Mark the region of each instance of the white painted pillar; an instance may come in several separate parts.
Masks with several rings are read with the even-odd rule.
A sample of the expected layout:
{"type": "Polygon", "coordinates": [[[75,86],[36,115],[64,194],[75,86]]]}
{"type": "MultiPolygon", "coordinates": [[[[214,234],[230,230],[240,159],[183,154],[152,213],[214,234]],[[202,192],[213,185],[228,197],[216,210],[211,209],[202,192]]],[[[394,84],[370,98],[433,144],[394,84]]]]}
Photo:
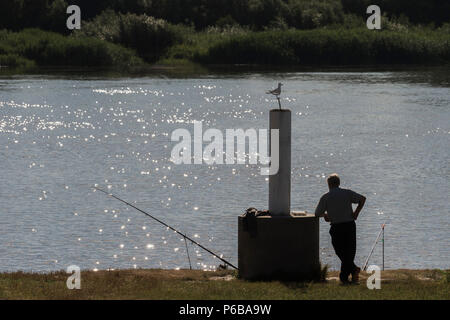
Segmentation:
{"type": "MultiPolygon", "coordinates": [[[[279,170],[277,174],[269,176],[269,211],[272,216],[290,216],[291,177],[291,111],[286,109],[275,109],[270,111],[270,129],[279,129],[279,170]]],[[[268,150],[272,150],[271,146],[268,150]]]]}

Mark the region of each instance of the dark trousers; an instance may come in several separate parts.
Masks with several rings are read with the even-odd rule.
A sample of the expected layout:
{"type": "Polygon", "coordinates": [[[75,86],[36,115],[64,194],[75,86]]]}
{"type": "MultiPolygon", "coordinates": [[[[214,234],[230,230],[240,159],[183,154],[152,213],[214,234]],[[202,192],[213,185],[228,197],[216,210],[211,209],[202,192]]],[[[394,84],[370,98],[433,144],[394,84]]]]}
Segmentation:
{"type": "Polygon", "coordinates": [[[341,261],[341,266],[340,279],[344,282],[348,281],[349,275],[355,271],[357,267],[354,263],[354,260],[356,252],[356,224],[353,220],[352,222],[341,223],[337,224],[332,224],[330,229],[330,233],[332,240],[332,244],[335,252],[341,261]]]}

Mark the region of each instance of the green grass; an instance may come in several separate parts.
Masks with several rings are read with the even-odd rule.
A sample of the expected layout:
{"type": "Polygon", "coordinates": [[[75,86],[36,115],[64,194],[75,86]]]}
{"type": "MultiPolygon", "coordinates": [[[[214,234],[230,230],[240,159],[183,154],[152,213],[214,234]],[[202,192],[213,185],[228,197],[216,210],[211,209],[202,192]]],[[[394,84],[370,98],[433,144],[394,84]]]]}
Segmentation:
{"type": "Polygon", "coordinates": [[[179,34],[179,37],[183,40],[175,44],[169,48],[167,53],[160,59],[159,63],[172,64],[178,65],[181,64],[200,62],[198,57],[207,55],[210,48],[216,46],[225,41],[228,41],[236,37],[251,33],[247,29],[239,27],[231,27],[221,28],[211,27],[206,30],[197,32],[192,28],[180,25],[171,27],[179,34]]]}
{"type": "Polygon", "coordinates": [[[223,37],[210,42],[208,46],[196,51],[193,55],[194,60],[203,63],[236,64],[304,65],[353,65],[376,64],[417,64],[446,63],[450,62],[450,34],[442,31],[423,29],[415,29],[403,31],[385,30],[352,29],[338,28],[339,29],[289,30],[273,30],[261,32],[247,32],[231,37],[223,37]]]}
{"type": "Polygon", "coordinates": [[[201,66],[218,65],[316,66],[419,64],[421,65],[434,64],[441,65],[450,63],[450,36],[448,24],[438,29],[419,27],[407,27],[395,24],[387,25],[385,30],[367,30],[367,28],[347,28],[336,26],[329,29],[323,28],[308,30],[299,30],[295,29],[283,30],[278,29],[256,32],[239,26],[211,27],[203,31],[197,31],[192,27],[173,25],[144,16],[128,15],[121,16],[112,15],[121,21],[116,30],[112,28],[101,29],[96,27],[101,21],[92,22],[92,26],[81,33],[69,36],[33,29],[27,29],[20,32],[11,32],[0,29],[0,65],[14,67],[53,66],[109,67],[144,70],[149,66],[144,61],[157,63],[156,65],[188,70],[198,70],[201,66]]]}
{"type": "Polygon", "coordinates": [[[17,68],[17,67],[21,67],[30,68],[35,67],[35,62],[31,60],[22,57],[16,54],[12,54],[9,53],[5,54],[0,54],[0,66],[5,66],[17,68]]]}
{"type": "Polygon", "coordinates": [[[108,9],[91,21],[85,23],[81,29],[75,32],[75,37],[84,37],[88,36],[104,40],[133,49],[147,62],[155,62],[166,52],[169,47],[180,41],[178,29],[168,23],[164,20],[145,15],[127,14],[116,13],[108,9]]]}
{"type": "Polygon", "coordinates": [[[4,30],[0,30],[0,63],[9,67],[30,67],[34,65],[45,66],[76,66],[99,67],[109,67],[113,66],[123,68],[130,68],[143,66],[144,62],[137,56],[133,50],[127,49],[109,42],[89,37],[78,37],[64,36],[56,33],[43,31],[36,29],[27,29],[20,32],[11,32],[4,30]]]}
{"type": "Polygon", "coordinates": [[[337,272],[329,272],[329,281],[321,282],[252,282],[236,279],[233,272],[226,271],[212,272],[181,270],[122,270],[120,271],[85,271],[81,273],[81,290],[67,290],[66,285],[67,274],[61,272],[46,274],[37,274],[19,273],[0,274],[0,299],[223,299],[227,300],[240,299],[419,299],[450,299],[449,271],[433,270],[395,270],[383,272],[381,290],[368,290],[364,279],[368,277],[364,273],[360,285],[341,286],[335,279],[337,272]]]}

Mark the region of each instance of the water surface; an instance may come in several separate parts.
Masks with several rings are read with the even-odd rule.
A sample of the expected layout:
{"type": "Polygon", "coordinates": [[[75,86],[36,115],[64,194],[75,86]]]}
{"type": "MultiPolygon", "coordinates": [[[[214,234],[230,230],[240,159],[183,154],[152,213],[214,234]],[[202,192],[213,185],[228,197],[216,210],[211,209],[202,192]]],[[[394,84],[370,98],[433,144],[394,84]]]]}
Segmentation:
{"type": "MultiPolygon", "coordinates": [[[[450,96],[448,71],[343,72],[253,73],[203,76],[188,78],[145,77],[137,78],[115,78],[35,75],[0,77],[0,174],[2,178],[0,222],[0,271],[46,271],[64,269],[73,264],[85,269],[152,268],[189,268],[184,240],[180,236],[118,202],[90,189],[94,183],[120,196],[193,237],[201,243],[237,264],[237,216],[249,207],[267,209],[268,183],[256,165],[175,165],[169,161],[172,146],[171,133],[180,127],[193,131],[193,120],[202,121],[204,129],[267,128],[269,111],[277,102],[264,93],[281,79],[284,84],[283,106],[292,110],[292,208],[313,211],[322,193],[327,191],[326,176],[336,171],[341,175],[343,185],[368,196],[367,204],[358,221],[358,263],[363,263],[382,223],[387,222],[385,248],[386,268],[450,268],[449,214],[450,96]]],[[[321,222],[320,235],[321,261],[335,269],[340,266],[333,252],[326,223],[321,222]]],[[[195,268],[212,269],[218,265],[218,260],[189,244],[190,255],[195,268]]],[[[377,246],[371,263],[381,264],[381,247],[377,246]]]]}

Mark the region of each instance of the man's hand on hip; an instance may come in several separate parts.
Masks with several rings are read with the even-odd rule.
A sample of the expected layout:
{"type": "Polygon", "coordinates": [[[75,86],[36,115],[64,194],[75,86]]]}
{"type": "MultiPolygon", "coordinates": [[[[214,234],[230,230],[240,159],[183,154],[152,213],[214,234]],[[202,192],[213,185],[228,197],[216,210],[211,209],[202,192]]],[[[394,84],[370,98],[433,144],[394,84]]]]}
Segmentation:
{"type": "Polygon", "coordinates": [[[359,202],[358,201],[358,205],[357,207],[353,213],[353,217],[355,221],[356,221],[365,203],[366,199],[364,196],[361,196],[361,198],[359,202]]]}

